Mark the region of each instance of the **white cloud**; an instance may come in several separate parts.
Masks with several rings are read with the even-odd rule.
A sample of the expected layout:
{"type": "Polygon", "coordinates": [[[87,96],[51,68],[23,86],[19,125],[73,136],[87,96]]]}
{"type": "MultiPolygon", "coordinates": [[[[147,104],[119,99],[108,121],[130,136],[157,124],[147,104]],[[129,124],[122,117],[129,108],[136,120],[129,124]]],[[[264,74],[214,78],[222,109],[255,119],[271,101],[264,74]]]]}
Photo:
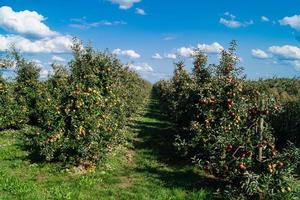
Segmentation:
{"type": "Polygon", "coordinates": [[[172,53],[168,53],[170,54],[165,54],[164,57],[170,59],[176,59],[177,57],[177,55],[172,53]]]}
{"type": "Polygon", "coordinates": [[[198,44],[197,47],[200,51],[202,51],[206,53],[210,53],[215,54],[220,53],[223,49],[224,51],[224,47],[217,42],[215,42],[209,45],[207,44],[198,44]]]}
{"type": "Polygon", "coordinates": [[[252,20],[244,22],[243,26],[246,27],[254,24],[254,22],[255,21],[252,20]]]}
{"type": "Polygon", "coordinates": [[[152,57],[154,59],[163,59],[163,58],[159,53],[155,53],[152,57]]]}
{"type": "Polygon", "coordinates": [[[300,60],[296,60],[292,61],[289,61],[287,62],[293,66],[295,70],[300,71],[300,60]]]}
{"type": "Polygon", "coordinates": [[[59,56],[55,55],[53,55],[51,59],[52,61],[59,62],[64,62],[67,61],[63,58],[59,56]]]}
{"type": "Polygon", "coordinates": [[[227,12],[224,13],[224,15],[229,17],[233,19],[237,17],[236,16],[227,11],[227,12]]]}
{"type": "Polygon", "coordinates": [[[261,16],[261,21],[264,22],[269,22],[270,21],[268,17],[264,16],[261,16]]]}
{"type": "Polygon", "coordinates": [[[252,49],[252,51],[251,52],[253,57],[256,58],[261,59],[265,59],[269,58],[269,55],[264,51],[260,49],[252,49]]]}
{"type": "Polygon", "coordinates": [[[33,62],[40,67],[43,67],[42,61],[37,59],[32,59],[31,61],[33,62]]]}
{"type": "Polygon", "coordinates": [[[295,46],[287,45],[283,45],[285,46],[273,46],[269,47],[268,51],[270,52],[279,59],[288,60],[295,60],[300,59],[300,48],[299,48],[295,46]]]}
{"type": "MultiPolygon", "coordinates": [[[[272,58],[271,62],[274,64],[290,65],[294,67],[295,70],[300,70],[300,48],[296,46],[288,45],[285,45],[281,46],[272,46],[268,48],[269,55],[265,51],[258,49],[255,50],[255,54],[259,57],[263,59],[266,58],[272,58]]],[[[254,50],[253,49],[252,52],[252,56],[254,52],[254,50]]]]}
{"type": "Polygon", "coordinates": [[[296,30],[300,31],[300,15],[293,15],[295,16],[287,17],[282,18],[284,19],[279,20],[280,25],[287,25],[296,30]]]}
{"type": "Polygon", "coordinates": [[[226,27],[233,28],[238,28],[242,26],[242,24],[240,22],[233,19],[228,19],[220,18],[219,24],[220,23],[226,26],[226,27]]]}
{"type": "Polygon", "coordinates": [[[140,0],[110,0],[110,2],[112,2],[114,4],[118,4],[120,9],[124,9],[125,10],[130,8],[136,3],[138,3],[142,1],[140,0]]]}
{"type": "Polygon", "coordinates": [[[147,63],[132,64],[132,63],[128,65],[129,69],[130,69],[140,72],[152,72],[154,71],[152,67],[147,63]]]}
{"type": "Polygon", "coordinates": [[[226,27],[233,28],[247,27],[248,26],[254,24],[254,21],[253,20],[242,22],[241,22],[237,20],[236,21],[236,16],[235,16],[232,14],[228,12],[226,12],[223,14],[227,17],[225,18],[221,17],[219,21],[219,23],[225,25],[226,27]]]}
{"type": "Polygon", "coordinates": [[[178,49],[177,50],[178,55],[185,57],[189,57],[193,55],[194,51],[192,47],[182,47],[178,49]]]}
{"type": "Polygon", "coordinates": [[[42,64],[42,61],[38,59],[31,59],[31,61],[37,64],[42,64]]]}
{"type": "Polygon", "coordinates": [[[42,68],[41,69],[40,74],[40,78],[43,79],[49,78],[47,77],[51,74],[51,70],[44,67],[42,68]]]}
{"type": "Polygon", "coordinates": [[[296,71],[300,71],[300,60],[275,60],[271,62],[273,63],[271,64],[274,64],[284,66],[288,66],[288,65],[293,67],[296,71]]]}
{"type": "Polygon", "coordinates": [[[113,52],[113,54],[125,56],[129,58],[136,59],[141,57],[140,54],[139,54],[133,50],[128,50],[116,49],[114,50],[113,50],[112,54],[113,52]]]}
{"type": "Polygon", "coordinates": [[[35,63],[37,67],[38,66],[40,69],[40,77],[41,79],[45,79],[49,77],[48,76],[54,71],[50,68],[49,64],[50,65],[53,63],[44,63],[41,61],[37,59],[32,59],[31,61],[35,63]]]}
{"type": "MultiPolygon", "coordinates": [[[[218,54],[225,49],[224,48],[224,47],[217,42],[215,42],[211,44],[199,44],[195,47],[192,46],[188,47],[181,47],[177,49],[175,53],[171,53],[167,54],[164,55],[164,58],[172,59],[176,59],[178,55],[179,56],[186,57],[190,57],[194,55],[195,49],[196,49],[203,52],[203,53],[210,54],[218,54]]],[[[152,58],[155,56],[156,58],[156,53],[152,58]]],[[[157,57],[160,56],[158,53],[157,57]]],[[[162,59],[161,57],[160,59],[162,59]]]]}
{"type": "Polygon", "coordinates": [[[239,62],[244,62],[244,61],[243,57],[237,56],[235,56],[239,62]]]}
{"type": "Polygon", "coordinates": [[[84,29],[95,28],[101,26],[111,26],[124,25],[128,24],[124,21],[110,21],[104,20],[93,22],[88,22],[87,23],[86,18],[74,18],[70,20],[72,23],[68,25],[73,28],[84,29]]]}
{"type": "Polygon", "coordinates": [[[6,6],[2,6],[1,8],[0,6],[0,27],[4,28],[6,30],[21,34],[32,35],[40,37],[45,37],[58,35],[57,33],[53,31],[46,25],[42,22],[46,19],[43,16],[34,11],[30,11],[26,10],[17,12],[13,11],[11,7],[6,6]]]}
{"type": "Polygon", "coordinates": [[[27,53],[63,53],[70,52],[70,51],[72,44],[72,37],[70,36],[57,36],[50,38],[46,38],[33,41],[28,39],[21,36],[11,35],[0,35],[0,51],[4,51],[7,50],[13,45],[22,52],[27,53]]]}
{"type": "Polygon", "coordinates": [[[147,15],[147,13],[143,10],[145,9],[137,8],[136,9],[135,13],[141,15],[147,15]]]}
{"type": "Polygon", "coordinates": [[[176,36],[167,36],[163,38],[163,40],[168,41],[174,40],[178,37],[176,36]]]}

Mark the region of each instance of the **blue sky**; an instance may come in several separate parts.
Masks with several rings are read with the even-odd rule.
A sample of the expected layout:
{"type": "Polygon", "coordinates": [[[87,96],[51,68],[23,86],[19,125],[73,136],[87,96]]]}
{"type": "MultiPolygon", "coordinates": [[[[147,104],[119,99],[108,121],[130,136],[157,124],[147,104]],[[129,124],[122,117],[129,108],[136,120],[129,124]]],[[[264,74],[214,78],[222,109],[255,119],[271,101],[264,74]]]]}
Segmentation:
{"type": "Polygon", "coordinates": [[[253,0],[244,1],[236,0],[212,0],[208,1],[188,0],[183,1],[165,0],[82,0],[70,1],[54,0],[50,1],[32,0],[0,0],[0,51],[5,51],[11,43],[15,43],[18,48],[30,59],[35,60],[43,68],[42,77],[52,72],[49,67],[50,62],[66,63],[71,57],[69,49],[72,37],[76,36],[85,42],[91,42],[97,48],[102,50],[107,49],[116,54],[124,63],[128,63],[131,69],[138,71],[145,78],[153,82],[163,78],[170,77],[174,69],[173,62],[179,59],[187,60],[187,69],[190,69],[190,56],[193,48],[198,47],[208,54],[210,63],[215,63],[221,50],[228,47],[229,42],[233,39],[237,40],[239,46],[238,54],[241,59],[240,65],[244,67],[247,78],[264,78],[276,76],[281,77],[292,77],[300,75],[300,16],[299,1],[294,0],[276,1],[267,0],[263,1],[253,0]]]}

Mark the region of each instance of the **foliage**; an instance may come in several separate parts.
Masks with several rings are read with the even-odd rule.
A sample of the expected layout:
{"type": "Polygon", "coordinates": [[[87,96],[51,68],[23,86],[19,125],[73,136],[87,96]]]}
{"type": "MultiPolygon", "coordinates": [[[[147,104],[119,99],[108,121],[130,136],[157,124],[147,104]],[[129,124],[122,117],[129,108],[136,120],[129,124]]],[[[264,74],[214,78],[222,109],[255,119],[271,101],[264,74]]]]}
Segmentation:
{"type": "Polygon", "coordinates": [[[137,110],[148,94],[149,88],[149,84],[139,78],[137,74],[129,71],[113,56],[107,53],[98,52],[90,46],[83,48],[80,42],[74,43],[73,50],[74,59],[68,65],[69,72],[61,66],[54,66],[54,75],[50,76],[48,81],[42,84],[45,88],[41,90],[37,104],[38,122],[36,130],[26,133],[28,138],[28,145],[32,151],[49,161],[59,161],[82,166],[87,169],[93,169],[98,162],[103,160],[108,151],[112,149],[116,143],[119,143],[125,140],[122,131],[132,113],[137,110]]]}
{"type": "Polygon", "coordinates": [[[277,115],[273,116],[270,116],[270,124],[274,131],[273,133],[276,138],[276,143],[280,149],[289,143],[289,141],[294,142],[299,148],[300,142],[300,135],[298,134],[300,130],[299,122],[300,108],[300,96],[299,92],[300,80],[296,78],[291,79],[283,78],[273,78],[273,79],[254,81],[250,81],[246,84],[248,88],[259,88],[260,91],[263,91],[267,94],[271,95],[279,102],[281,102],[282,108],[281,112],[277,115]]]}
{"type": "Polygon", "coordinates": [[[300,101],[291,101],[293,102],[288,102],[283,105],[283,107],[282,112],[281,112],[277,115],[273,117],[271,117],[271,125],[274,129],[274,134],[277,140],[276,143],[279,147],[284,147],[287,143],[292,142],[299,147],[300,147],[300,137],[299,133],[300,129],[300,123],[299,119],[300,113],[300,101]]]}
{"type": "Polygon", "coordinates": [[[39,79],[40,69],[35,62],[27,61],[16,49],[12,49],[11,54],[10,52],[11,57],[11,61],[12,65],[15,65],[16,79],[16,84],[14,88],[15,98],[16,103],[21,107],[23,111],[27,118],[25,122],[31,125],[35,125],[38,118],[37,113],[36,107],[37,105],[38,97],[40,90],[39,79]]]}
{"type": "Polygon", "coordinates": [[[85,47],[78,41],[74,39],[73,52],[74,57],[67,66],[52,64],[53,74],[46,80],[39,80],[40,69],[36,63],[26,60],[14,47],[7,57],[1,59],[2,67],[15,67],[16,78],[12,83],[0,78],[0,99],[1,103],[0,112],[0,129],[18,128],[26,124],[32,127],[24,131],[27,147],[36,158],[51,161],[61,161],[67,164],[79,165],[92,170],[97,163],[103,159],[107,153],[113,149],[115,145],[125,141],[123,130],[128,120],[140,107],[148,95],[151,87],[149,83],[141,79],[135,72],[131,71],[114,56],[106,52],[98,52],[90,46],[85,47]]]}
{"type": "Polygon", "coordinates": [[[175,142],[178,149],[185,155],[190,157],[208,173],[228,182],[231,198],[239,197],[250,198],[269,198],[277,196],[282,197],[287,191],[290,196],[296,195],[292,192],[290,179],[299,161],[299,150],[288,146],[284,152],[277,152],[274,143],[275,139],[272,134],[272,129],[269,124],[270,116],[275,116],[279,112],[281,107],[276,100],[261,92],[260,88],[248,86],[242,74],[242,68],[237,67],[238,58],[235,53],[236,45],[234,41],[228,50],[222,51],[219,65],[206,65],[207,57],[200,51],[195,50],[194,57],[194,66],[192,74],[178,73],[184,71],[177,67],[171,81],[160,82],[155,85],[156,91],[166,109],[167,114],[171,116],[180,131],[175,142]]]}
{"type": "MultiPolygon", "coordinates": [[[[16,84],[13,83],[8,81],[2,77],[2,69],[7,69],[8,67],[12,67],[13,63],[11,61],[10,57],[5,57],[0,59],[0,130],[9,129],[13,128],[14,129],[21,128],[27,121],[27,117],[25,113],[27,112],[27,108],[25,106],[21,105],[17,102],[16,101],[16,94],[14,91],[16,84]]],[[[15,51],[13,51],[15,55],[19,54],[15,51]]]]}
{"type": "Polygon", "coordinates": [[[13,85],[2,78],[0,76],[0,130],[9,129],[13,128],[16,129],[22,127],[22,125],[26,122],[25,107],[20,106],[19,104],[15,102],[15,96],[12,90],[13,85]]]}

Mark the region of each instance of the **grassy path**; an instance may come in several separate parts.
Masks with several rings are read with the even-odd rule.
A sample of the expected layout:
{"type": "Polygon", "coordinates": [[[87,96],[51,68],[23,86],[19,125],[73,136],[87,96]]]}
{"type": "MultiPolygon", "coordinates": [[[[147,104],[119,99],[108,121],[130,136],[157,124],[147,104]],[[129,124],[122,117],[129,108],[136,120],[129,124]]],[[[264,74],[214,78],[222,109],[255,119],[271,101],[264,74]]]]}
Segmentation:
{"type": "Polygon", "coordinates": [[[202,176],[194,168],[185,166],[185,161],[182,162],[174,157],[175,153],[172,143],[172,131],[171,126],[164,116],[163,117],[158,109],[158,104],[156,100],[152,98],[146,108],[143,115],[135,120],[132,128],[135,135],[133,142],[134,164],[128,166],[128,176],[129,180],[132,180],[132,187],[128,190],[134,192],[131,197],[134,199],[207,199],[208,195],[206,191],[202,190],[203,184],[202,176]]]}
{"type": "Polygon", "coordinates": [[[66,170],[61,166],[51,163],[31,163],[28,159],[28,153],[21,148],[22,141],[18,137],[22,131],[10,131],[0,132],[0,200],[5,199],[113,199],[136,200],[159,199],[209,199],[207,187],[210,182],[202,177],[200,172],[191,167],[187,167],[184,161],[173,159],[174,151],[171,138],[172,132],[171,126],[165,118],[160,114],[156,100],[151,98],[146,106],[144,111],[131,122],[128,133],[131,139],[125,147],[121,146],[115,151],[111,153],[106,163],[98,167],[96,171],[92,173],[81,174],[80,172],[66,170]]]}

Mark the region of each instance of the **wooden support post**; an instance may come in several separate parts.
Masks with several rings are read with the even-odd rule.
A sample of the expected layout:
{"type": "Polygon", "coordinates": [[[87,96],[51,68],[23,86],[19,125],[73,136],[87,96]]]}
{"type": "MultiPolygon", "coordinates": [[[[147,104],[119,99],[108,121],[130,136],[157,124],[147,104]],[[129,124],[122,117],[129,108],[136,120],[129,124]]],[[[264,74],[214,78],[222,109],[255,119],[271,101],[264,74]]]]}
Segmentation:
{"type": "MultiPolygon", "coordinates": [[[[259,135],[259,139],[261,146],[260,144],[259,151],[258,159],[261,163],[262,161],[263,153],[263,149],[262,145],[263,137],[264,121],[264,120],[263,116],[260,116],[259,123],[259,129],[258,131],[259,135]]],[[[260,111],[263,111],[264,107],[264,99],[262,98],[260,107],[260,111]]]]}

